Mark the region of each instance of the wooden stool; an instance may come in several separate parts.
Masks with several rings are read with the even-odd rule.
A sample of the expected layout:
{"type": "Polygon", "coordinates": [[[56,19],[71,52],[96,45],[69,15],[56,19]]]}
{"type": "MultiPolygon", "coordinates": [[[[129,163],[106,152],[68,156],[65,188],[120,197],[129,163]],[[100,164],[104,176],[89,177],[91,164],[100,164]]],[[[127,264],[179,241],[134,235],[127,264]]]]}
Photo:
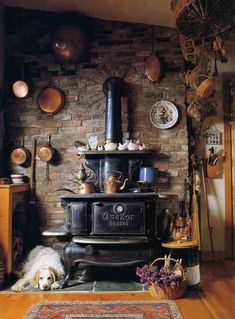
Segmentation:
{"type": "Polygon", "coordinates": [[[177,241],[165,242],[160,245],[165,249],[166,253],[171,255],[172,258],[178,259],[182,259],[182,262],[183,266],[187,268],[187,284],[188,286],[192,286],[196,285],[200,283],[200,271],[199,264],[198,245],[197,241],[193,240],[191,241],[187,241],[178,243],[177,241]]]}

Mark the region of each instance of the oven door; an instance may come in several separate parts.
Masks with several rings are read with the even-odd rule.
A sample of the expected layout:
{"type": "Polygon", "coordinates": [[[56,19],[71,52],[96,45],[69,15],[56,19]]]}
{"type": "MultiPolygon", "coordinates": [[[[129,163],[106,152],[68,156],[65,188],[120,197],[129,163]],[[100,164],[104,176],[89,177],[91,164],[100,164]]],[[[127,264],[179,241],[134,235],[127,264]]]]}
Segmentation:
{"type": "Polygon", "coordinates": [[[145,234],[145,202],[108,202],[96,202],[92,204],[92,235],[105,235],[118,234],[122,235],[126,234],[128,235],[145,234]]]}

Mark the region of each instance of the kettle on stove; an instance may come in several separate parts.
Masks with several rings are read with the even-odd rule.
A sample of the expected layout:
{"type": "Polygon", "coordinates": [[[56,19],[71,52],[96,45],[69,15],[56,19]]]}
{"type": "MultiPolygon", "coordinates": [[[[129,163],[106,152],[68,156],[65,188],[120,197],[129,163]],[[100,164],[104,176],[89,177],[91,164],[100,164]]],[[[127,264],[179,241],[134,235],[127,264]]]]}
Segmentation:
{"type": "Polygon", "coordinates": [[[124,189],[127,181],[128,181],[128,178],[126,178],[122,183],[122,173],[119,171],[110,171],[112,172],[107,172],[107,176],[103,183],[105,193],[111,194],[119,192],[119,191],[124,189]]]}

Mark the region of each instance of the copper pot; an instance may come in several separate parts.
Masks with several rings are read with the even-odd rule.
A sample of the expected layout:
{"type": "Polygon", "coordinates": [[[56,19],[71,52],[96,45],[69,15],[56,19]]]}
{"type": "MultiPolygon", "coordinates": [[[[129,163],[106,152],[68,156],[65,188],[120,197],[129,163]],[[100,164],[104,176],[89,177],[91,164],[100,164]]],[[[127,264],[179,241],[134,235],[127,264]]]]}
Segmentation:
{"type": "Polygon", "coordinates": [[[51,141],[51,135],[48,135],[48,140],[47,145],[44,146],[39,149],[38,154],[39,159],[44,162],[47,162],[51,161],[54,155],[55,151],[53,147],[51,145],[50,139],[51,141]]]}
{"type": "Polygon", "coordinates": [[[122,175],[122,173],[118,171],[114,171],[112,172],[108,172],[109,175],[103,183],[105,193],[111,194],[119,192],[119,191],[124,189],[125,186],[128,179],[127,177],[124,181],[124,182],[121,181],[122,175]],[[117,176],[117,172],[118,174],[120,176],[117,176]]]}
{"type": "Polygon", "coordinates": [[[56,60],[62,64],[69,64],[78,63],[83,57],[85,52],[86,42],[85,35],[79,27],[75,25],[66,25],[60,27],[54,32],[52,42],[52,50],[56,60]]]}
{"type": "Polygon", "coordinates": [[[77,189],[77,193],[82,195],[87,194],[93,193],[97,190],[95,188],[95,184],[93,182],[81,181],[83,182],[79,182],[78,185],[77,189]]]}
{"type": "Polygon", "coordinates": [[[65,94],[60,88],[54,87],[52,87],[48,86],[50,87],[46,87],[39,93],[38,100],[38,104],[41,109],[46,113],[53,115],[58,113],[59,112],[64,108],[65,104],[65,94]]]}
{"type": "Polygon", "coordinates": [[[161,77],[161,66],[160,59],[155,55],[151,55],[147,57],[145,64],[145,73],[150,81],[155,82],[159,82],[159,81],[161,77]]]}
{"type": "Polygon", "coordinates": [[[14,149],[11,153],[10,158],[11,156],[11,160],[14,164],[21,165],[25,163],[30,160],[31,154],[31,152],[27,149],[24,146],[24,140],[23,138],[22,146],[14,149]]]}
{"type": "Polygon", "coordinates": [[[96,188],[94,183],[92,182],[80,182],[76,184],[78,184],[77,191],[77,192],[74,191],[70,189],[66,188],[62,188],[55,190],[58,191],[64,191],[75,194],[84,195],[96,192],[96,188]]]}
{"type": "Polygon", "coordinates": [[[14,82],[12,86],[12,89],[15,96],[19,98],[24,98],[28,95],[29,91],[29,87],[27,83],[26,82],[22,80],[17,80],[19,81],[14,82]]]}

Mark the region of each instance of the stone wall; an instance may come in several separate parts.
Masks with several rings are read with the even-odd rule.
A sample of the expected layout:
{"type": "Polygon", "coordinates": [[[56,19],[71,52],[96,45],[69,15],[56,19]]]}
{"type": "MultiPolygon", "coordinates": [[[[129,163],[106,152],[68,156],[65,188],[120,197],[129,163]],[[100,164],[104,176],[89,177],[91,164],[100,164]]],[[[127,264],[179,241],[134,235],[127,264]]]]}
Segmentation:
{"type": "MultiPolygon", "coordinates": [[[[25,146],[32,151],[32,140],[36,138],[39,146],[46,142],[47,134],[52,134],[52,144],[58,154],[56,162],[50,165],[50,176],[53,182],[47,186],[43,183],[47,166],[37,158],[36,163],[37,195],[37,207],[42,227],[61,224],[65,218],[64,213],[60,206],[60,201],[55,189],[63,187],[74,188],[72,172],[76,171],[80,164],[74,145],[75,140],[86,142],[90,134],[98,135],[100,142],[104,142],[104,120],[105,100],[102,90],[102,84],[107,77],[114,75],[123,77],[131,89],[128,98],[123,98],[123,134],[132,138],[139,138],[157,152],[156,160],[154,166],[159,168],[158,183],[158,190],[175,194],[181,194],[188,171],[188,142],[184,98],[184,88],[183,77],[181,73],[183,62],[176,31],[169,28],[155,27],[155,52],[164,60],[164,73],[162,81],[158,84],[154,85],[150,83],[145,74],[144,69],[146,57],[152,52],[153,42],[153,26],[96,20],[92,20],[92,40],[90,62],[79,65],[75,75],[70,75],[62,70],[60,66],[56,63],[48,48],[50,34],[48,25],[52,20],[47,12],[47,29],[42,33],[35,31],[46,22],[41,20],[42,12],[35,18],[36,13],[32,14],[24,10],[18,10],[18,21],[20,21],[20,14],[24,13],[24,22],[17,28],[15,19],[13,27],[13,19],[8,19],[6,40],[8,44],[7,57],[7,74],[6,85],[9,89],[11,81],[16,77],[16,71],[19,66],[14,70],[18,58],[24,57],[28,72],[33,83],[33,91],[31,96],[20,100],[15,98],[9,93],[5,106],[5,123],[6,127],[5,142],[6,159],[9,165],[9,172],[22,172],[30,177],[30,168],[12,165],[9,160],[9,154],[14,147],[21,145],[23,134],[25,139],[25,146]],[[150,120],[150,107],[163,96],[177,105],[180,112],[180,118],[176,126],[168,130],[161,130],[154,127],[150,120]],[[51,116],[42,112],[37,105],[37,98],[40,90],[48,85],[55,85],[61,88],[66,94],[66,108],[57,115],[51,116]],[[23,50],[19,39],[23,39],[24,31],[26,40],[32,41],[32,52],[30,52],[30,42],[27,45],[27,50],[23,50]],[[35,52],[35,42],[41,50],[35,52]]],[[[7,9],[8,16],[15,13],[15,9],[7,9]]],[[[73,65],[68,68],[73,69],[73,65]]]]}

